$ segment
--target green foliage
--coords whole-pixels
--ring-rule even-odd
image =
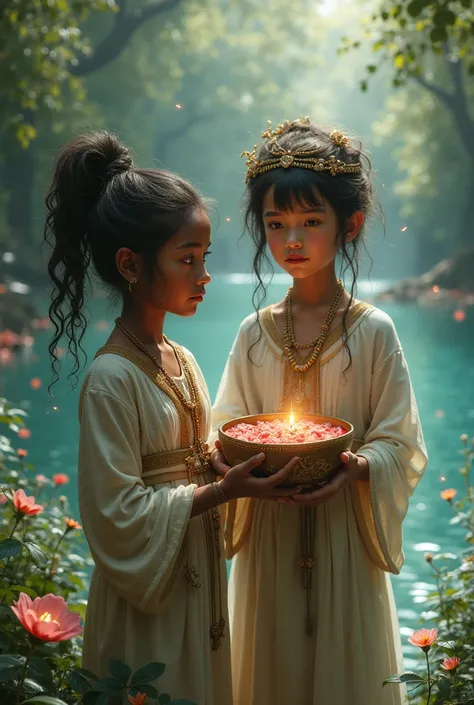
[[[81,666],[81,637],[55,642],[41,641],[27,631],[10,607],[23,593],[33,600],[49,594],[63,597],[68,603],[69,610],[78,612],[84,617],[91,559],[87,557],[80,525],[70,518],[68,500],[59,494],[54,481],[33,473],[34,469],[13,446],[11,440],[24,426],[25,413],[20,409],[12,408],[4,399],[0,399],[0,422],[7,428],[6,435],[0,436],[0,698],[1,705],[13,705],[20,702],[35,705],[106,705],[118,696],[123,701],[141,694],[171,705],[194,705],[188,701],[172,700],[170,696],[157,690],[157,681],[165,671],[165,665],[158,662],[149,663],[133,673],[128,665],[118,660],[109,661],[110,676],[101,679]],[[14,504],[15,492],[22,489],[40,509],[37,514],[29,514]]]
[[[454,568],[450,567],[457,556],[453,554],[425,554],[425,560],[431,565],[436,586],[426,603],[430,621],[436,625],[436,633],[433,643],[423,648],[427,675],[408,673],[391,676],[383,685],[405,683],[413,687],[412,696],[418,705],[441,705],[471,705],[474,701],[474,503],[474,488],[471,477],[474,461],[474,437],[470,445],[467,435],[463,435],[461,439],[463,446],[461,451],[462,461],[460,473],[464,481],[465,491],[461,498],[455,502],[456,491],[446,490],[441,493],[441,498],[450,504],[454,514],[449,524],[463,527],[468,548],[460,557],[460,563]],[[442,635],[444,641],[438,640],[438,634]]]
[[[397,87],[403,84],[409,78],[423,76],[427,58],[448,53],[451,61],[463,60],[470,75],[474,74],[474,14],[471,0],[413,0],[409,2],[392,0],[383,2],[370,18],[366,34],[379,63],[372,62],[366,67],[369,74],[374,74],[382,61],[388,61],[392,67],[393,85]],[[343,52],[360,47],[360,42],[346,37],[341,48]],[[361,86],[363,90],[368,86],[365,80]]]
[[[14,128],[19,142],[25,149],[37,135],[37,130],[29,116],[40,109],[55,113],[61,110],[65,102],[84,101],[84,94],[80,80],[71,75],[70,69],[81,55],[91,53],[91,47],[81,28],[90,13],[115,9],[114,0],[5,0],[2,9],[2,46],[0,52],[0,129]]]

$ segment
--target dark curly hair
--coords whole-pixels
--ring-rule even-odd
[[[329,132],[307,121],[293,121],[278,138],[278,143],[283,150],[291,152],[300,151],[315,151],[319,160],[334,157],[348,163],[361,163],[362,167],[359,172],[332,176],[327,172],[321,172],[300,168],[275,168],[248,180],[245,198],[245,225],[254,243],[253,270],[257,280],[252,300],[257,316],[257,322],[260,327],[259,312],[267,295],[267,286],[262,275],[262,269],[265,264],[274,273],[272,263],[267,253],[267,245],[263,215],[263,201],[268,191],[274,188],[273,195],[276,208],[281,211],[290,211],[297,205],[319,209],[323,205],[321,199],[326,199],[335,211],[338,222],[338,245],[341,261],[341,278],[347,273],[351,273],[350,300],[343,316],[344,344],[348,352],[351,365],[351,354],[347,342],[347,315],[354,298],[356,284],[359,272],[360,252],[365,246],[363,230],[348,244],[345,239],[344,223],[355,211],[361,211],[368,217],[374,212],[382,213],[374,195],[371,180],[371,164],[369,159],[362,151],[361,145],[336,145]],[[257,160],[263,161],[275,158],[271,140],[267,139],[257,152]]]
[[[149,278],[153,277],[157,251],[183,226],[195,209],[206,208],[207,203],[190,183],[173,173],[162,170],[148,170],[135,168],[128,148],[121,143],[116,136],[105,131],[99,131],[79,136],[67,144],[61,151],[58,157],[51,186],[46,198],[47,213],[44,236],[52,251],[48,264],[48,272],[53,284],[49,314],[55,329],[49,348],[52,365],[53,377],[50,387],[58,380],[60,364],[56,350],[60,340],[65,334],[74,363],[69,378],[77,376],[81,368],[80,355],[87,361],[82,342],[88,321],[84,308],[87,290],[91,282],[91,264],[101,282],[120,295],[126,295],[126,283],[116,267],[116,253],[121,247],[126,247],[143,256]]]

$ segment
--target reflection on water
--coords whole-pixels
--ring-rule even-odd
[[[449,523],[451,508],[439,498],[442,487],[461,487],[459,472],[459,437],[463,432],[474,436],[474,367],[471,360],[474,343],[473,310],[468,311],[464,322],[455,322],[451,308],[429,308],[384,304],[383,308],[394,318],[409,364],[430,456],[429,468],[413,499],[404,525],[406,562],[401,574],[393,579],[408,667],[412,667],[411,658],[419,651],[405,639],[416,625],[427,594],[433,586],[429,565],[424,560],[424,552],[450,552],[463,547],[462,530]],[[47,405],[49,373],[47,353],[48,332],[40,331],[32,352],[4,370],[1,394],[29,409],[32,439],[20,441],[23,447],[32,446],[31,459],[37,471],[50,475],[59,470],[75,476],[78,431],[77,422],[77,389],[71,393],[65,383],[58,385],[54,406]],[[240,321],[252,310],[251,302],[252,284],[247,275],[235,275],[225,278],[215,278],[197,315],[191,319],[170,318],[167,324],[167,335],[194,351],[208,382],[211,394],[215,394],[220,375]],[[113,313],[103,300],[94,304],[91,326],[84,344],[90,356],[103,344],[112,325]],[[283,296],[290,280],[281,274],[270,287],[268,301],[274,301]],[[361,298],[368,297],[382,288],[379,281],[360,290]],[[69,484],[69,495],[77,512],[77,498],[74,483]],[[31,378],[42,379],[42,388],[34,390],[30,385]]]

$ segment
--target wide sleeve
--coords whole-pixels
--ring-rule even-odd
[[[170,588],[169,584],[184,538],[192,507],[195,485],[154,488],[145,486],[141,478],[140,429],[136,408],[123,402],[108,391],[87,388],[83,395],[80,413],[79,480],[79,500],[81,517],[92,556],[99,570],[110,582],[119,594],[139,610],[153,614],[159,610],[161,598]]]
[[[353,490],[359,526],[369,552],[376,563],[384,570],[398,574],[404,562],[402,546],[402,523],[407,512],[410,498],[423,474],[427,463],[427,456],[416,403],[403,351],[397,350],[372,374],[370,401],[371,421],[362,446],[357,450],[358,454],[365,457],[369,464],[370,480],[354,483]]]

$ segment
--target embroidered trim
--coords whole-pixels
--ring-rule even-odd
[[[284,345],[283,336],[275,321],[271,305],[260,311],[260,320],[268,335],[272,341],[278,348],[281,351],[280,356],[281,357]],[[339,322],[329,334],[323,346],[321,353],[321,365],[325,364],[341,349],[342,345],[329,357],[324,358],[324,353],[328,350],[340,339],[342,339],[343,331],[342,322]],[[346,327],[348,331],[360,317],[364,313],[373,308],[370,304],[361,301],[352,306],[348,313],[346,321]]]

